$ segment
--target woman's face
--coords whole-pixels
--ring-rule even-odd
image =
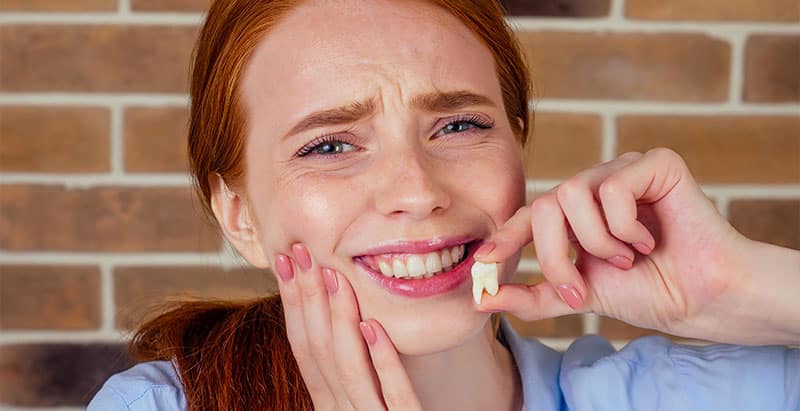
[[[454,289],[433,295],[413,296],[389,291],[370,275],[363,256],[375,253],[378,246],[399,246],[398,251],[373,258],[373,266],[383,261],[396,270],[395,259],[407,264],[414,254],[426,260],[425,246],[445,241],[465,242],[488,237],[524,203],[524,181],[519,148],[506,117],[492,54],[470,30],[447,12],[424,2],[356,1],[308,1],[293,11],[258,44],[241,81],[248,122],[245,197],[256,222],[261,249],[272,260],[276,252],[289,253],[291,243],[303,242],[317,263],[340,271],[354,287],[362,317],[378,319],[402,354],[432,353],[458,345],[481,330],[489,316],[474,310],[469,276]],[[503,281],[507,281],[517,266],[518,255],[503,267]],[[308,115],[339,108],[309,120]],[[474,241],[466,248],[474,252]]]

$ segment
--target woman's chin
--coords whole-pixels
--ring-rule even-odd
[[[427,355],[449,350],[464,344],[477,336],[490,320],[490,314],[477,312],[471,306],[471,300],[463,308],[456,310],[444,310],[440,313],[416,313],[411,310],[405,310],[398,315],[397,311],[391,313],[382,320],[376,317],[383,326],[396,348],[399,354],[411,356]]]

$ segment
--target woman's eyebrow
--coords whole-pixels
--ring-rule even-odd
[[[375,108],[375,100],[367,100],[359,102],[355,102],[339,107],[314,112],[304,117],[286,134],[284,138],[309,130],[324,126],[347,124],[357,121],[373,113]],[[467,107],[483,105],[493,107],[498,107],[491,99],[483,95],[468,91],[461,90],[448,92],[437,91],[418,95],[412,98],[411,103],[412,107],[431,112],[449,112]]]

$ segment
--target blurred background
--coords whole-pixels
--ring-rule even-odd
[[[127,332],[151,304],[170,296],[250,297],[276,292],[271,274],[244,267],[200,214],[200,206],[191,195],[184,151],[187,116],[187,81],[190,52],[208,0],[0,0],[0,409],[82,409],[108,376],[132,365],[125,353]],[[800,6],[796,0],[509,0],[505,2],[532,66],[537,96],[531,107],[536,113],[531,156],[526,163],[530,198],[588,167],[626,152],[668,146],[682,155],[696,179],[721,212],[744,236],[800,250]],[[593,315],[578,315],[530,323],[512,321],[518,331],[562,350],[584,333],[600,333],[618,345],[649,332]],[[533,283],[541,278],[534,250],[527,247],[518,280]]]

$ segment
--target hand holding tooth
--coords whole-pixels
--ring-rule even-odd
[[[499,287],[498,282],[498,272],[496,263],[483,263],[475,261],[471,269],[471,274],[473,281],[473,296],[476,304],[480,304],[484,288],[490,295],[496,295]]]

